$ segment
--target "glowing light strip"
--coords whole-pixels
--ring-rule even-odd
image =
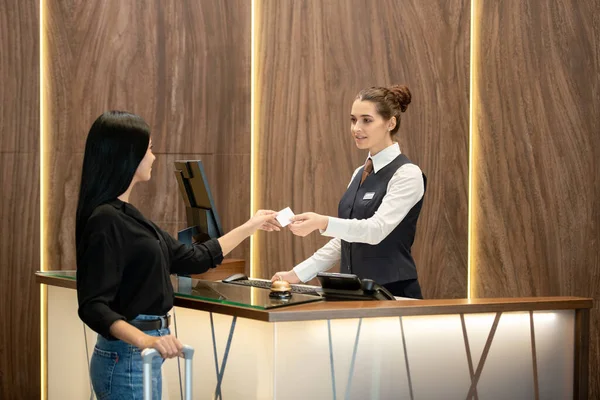
[[[44,0],[40,0],[39,7],[39,77],[40,125],[39,129],[40,157],[39,171],[40,181],[40,270],[46,270],[45,265],[46,260],[45,253],[46,246],[45,243],[46,232],[45,234],[46,225],[44,220],[46,213],[45,205],[46,191],[45,160],[46,142],[45,122],[46,114],[44,97],[45,79],[45,58],[46,51],[44,29],[44,10],[45,4]],[[47,400],[47,286],[42,284],[40,286],[40,396],[41,400]]]
[[[257,0],[252,0],[251,3],[251,112],[251,148],[250,193],[250,216],[252,217],[256,210],[256,162],[256,154],[257,142],[256,137],[257,123],[256,106],[256,53],[256,4]],[[256,264],[255,260],[257,243],[256,239],[253,234],[250,238],[250,276],[256,277]]]
[[[40,83],[39,81],[40,109],[40,124],[39,128],[40,158],[40,238],[40,269],[44,271],[45,259],[44,251],[45,231],[44,233],[45,226],[44,222],[45,210],[45,205],[44,201],[45,197],[45,181],[44,177],[45,151],[45,137],[44,122],[45,118],[44,101],[44,70],[45,50],[43,32],[43,20],[44,16],[43,9],[44,1],[40,0],[40,7],[39,16],[40,22],[39,31],[39,55],[40,59],[39,63]]]
[[[469,149],[468,194],[468,256],[467,265],[468,269],[467,274],[467,294],[469,299],[473,297],[474,286],[473,282],[474,268],[473,262],[474,222],[474,193],[475,189],[474,176],[474,162],[475,164],[474,143],[475,137],[474,132],[476,128],[476,109],[474,96],[477,94],[476,85],[478,54],[478,46],[476,9],[478,8],[477,0],[471,0],[470,40],[470,64],[469,81],[470,85],[469,106]]]

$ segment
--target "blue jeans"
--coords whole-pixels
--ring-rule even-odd
[[[90,377],[94,391],[98,400],[143,400],[143,364],[141,356],[141,350],[134,346],[120,340],[108,340],[99,334],[90,363]],[[161,367],[164,360],[158,355],[153,358],[152,369],[152,399],[161,399],[162,387]],[[146,334],[153,336],[164,336],[170,333],[169,329],[159,329],[161,330],[145,331]],[[149,320],[157,319],[159,317],[147,315],[140,315],[135,319]]]

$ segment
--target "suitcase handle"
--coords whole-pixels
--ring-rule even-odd
[[[152,400],[152,387],[151,383],[152,367],[152,361],[155,356],[159,355],[159,352],[155,349],[149,348],[143,350],[141,354],[143,362],[143,382],[144,400]],[[192,400],[192,361],[194,353],[194,349],[188,345],[184,345],[182,351],[185,362],[185,400]]]

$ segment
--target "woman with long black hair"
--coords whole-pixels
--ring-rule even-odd
[[[174,295],[169,274],[191,274],[204,272],[219,265],[224,256],[259,228],[267,231],[278,230],[274,211],[261,210],[247,222],[221,237],[193,246],[180,243],[141,214],[128,200],[134,185],[151,179],[151,169],[154,159],[149,127],[141,117],[126,112],[110,111],[103,114],[93,123],[86,142],[76,220],[77,286],[80,319],[99,334],[90,365],[90,376],[97,399],[142,399],[142,361],[140,352],[145,348],[155,348],[163,358],[155,358],[152,372],[153,398],[161,398],[161,365],[163,359],[178,356],[183,346],[169,331],[170,317],[166,314],[173,307]]]

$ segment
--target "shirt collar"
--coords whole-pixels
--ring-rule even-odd
[[[105,203],[112,206],[116,209],[134,218],[143,222],[146,222],[146,219],[140,211],[134,206],[130,203],[125,202],[117,198]]]
[[[122,209],[126,203],[121,200],[117,198],[114,198],[116,199],[107,202],[106,204],[108,204],[112,206],[117,209]]]
[[[397,156],[401,154],[399,144],[396,142],[374,155],[373,157],[369,152],[369,156],[372,160],[374,173],[376,173],[387,165],[394,160]]]

